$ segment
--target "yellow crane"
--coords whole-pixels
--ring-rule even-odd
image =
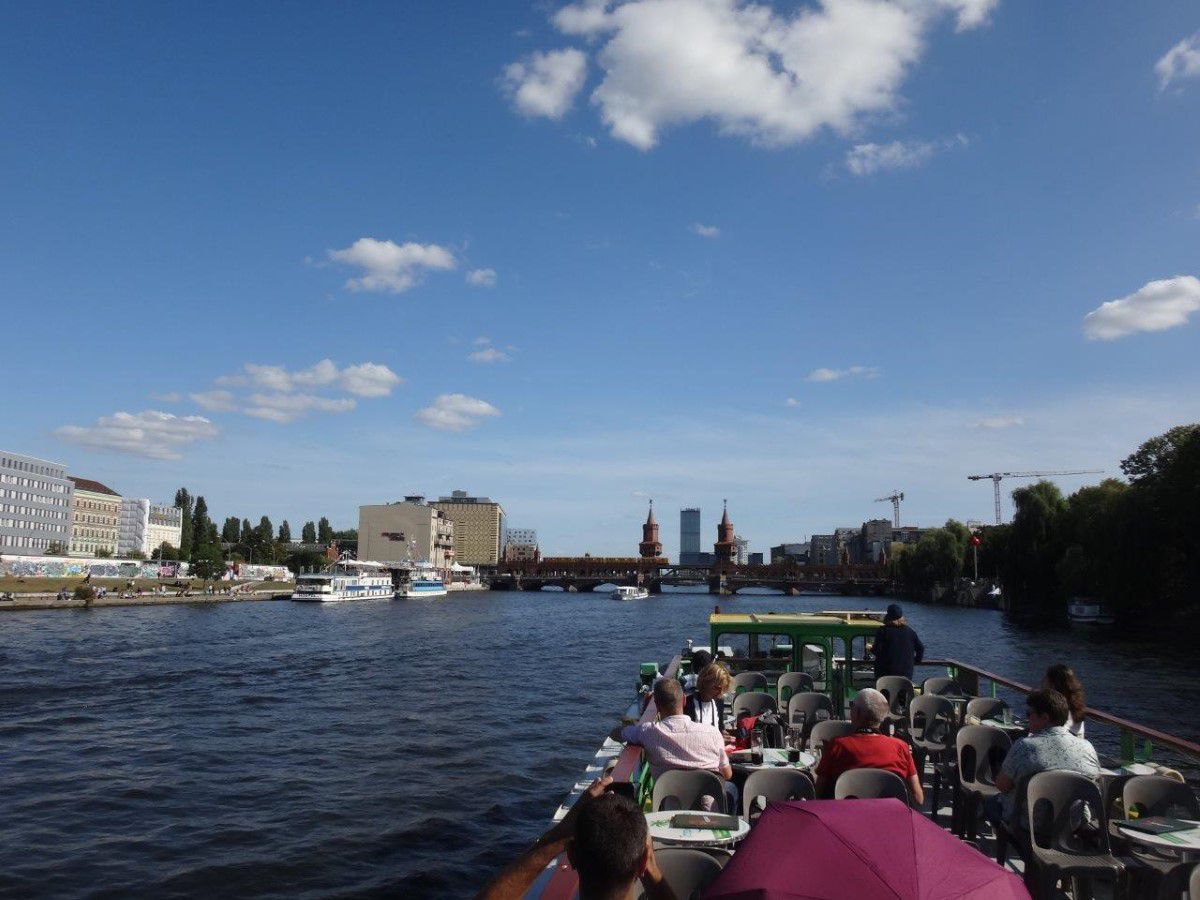
[[[1001,480],[1005,478],[1038,478],[1056,476],[1091,474],[1103,474],[1103,470],[1063,470],[1059,471],[1003,472],[994,472],[989,474],[969,475],[968,479],[974,481],[989,479],[993,481],[994,491],[995,521],[997,525],[1002,524],[1002,511],[1000,485]]]

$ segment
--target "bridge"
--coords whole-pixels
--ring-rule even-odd
[[[547,557],[539,560],[502,563],[488,579],[493,590],[537,591],[549,586],[572,592],[594,591],[604,585],[640,586],[659,594],[665,586],[704,586],[709,593],[726,595],[752,588],[773,589],[789,595],[805,593],[833,593],[864,596],[883,594],[890,583],[884,567],[869,565],[803,566],[787,563],[754,566],[720,563],[711,567],[684,566],[670,563],[666,558]]]

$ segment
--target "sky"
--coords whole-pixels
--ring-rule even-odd
[[[965,476],[996,471],[1099,469],[1110,475],[1141,440],[1200,417],[1200,16],[1195,2],[931,0],[504,2],[480,3],[9,4],[0,9],[0,285],[5,373],[0,448],[57,461],[126,495],[168,500],[181,484],[206,497],[212,515],[356,525],[358,505],[461,489],[502,501],[511,526],[536,528],[545,554],[632,555],[652,497],[668,554],[678,551],[678,509],[701,506],[705,540],[714,539],[722,499],[752,551],[890,514],[876,499],[902,489],[905,524],[992,519],[992,485]],[[1068,492],[1104,476],[1056,478]]]

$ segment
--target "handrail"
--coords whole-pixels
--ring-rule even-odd
[[[578,877],[564,852],[553,863],[555,871],[539,896],[542,900],[569,900],[576,895],[578,887]],[[635,745],[627,745],[621,752],[610,774],[614,782],[632,781],[640,763],[642,749]],[[639,724],[655,721],[657,710],[652,695],[639,720]],[[681,660],[680,656],[676,654],[667,667],[662,677],[676,677]]]

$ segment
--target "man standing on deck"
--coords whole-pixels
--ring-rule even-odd
[[[867,648],[875,656],[874,675],[876,679],[886,676],[902,676],[912,680],[915,664],[922,662],[925,648],[914,630],[908,626],[901,607],[893,603],[888,606],[883,625],[877,630],[873,643]]]

